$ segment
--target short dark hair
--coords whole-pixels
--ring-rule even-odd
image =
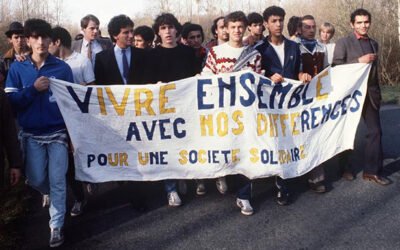
[[[286,14],[283,8],[276,6],[271,6],[267,8],[266,8],[263,13],[263,17],[265,22],[268,22],[269,17],[272,16],[278,16],[284,18]]]
[[[302,17],[301,20],[301,21],[308,20],[315,20],[315,18],[311,15],[306,15]]]
[[[246,27],[248,23],[248,21],[246,15],[241,11],[230,12],[226,17],[225,15],[224,23],[225,27],[227,27],[229,22],[243,22]]]
[[[58,26],[57,26],[52,29],[52,42],[54,43],[58,40],[60,40],[61,45],[69,49],[71,48],[71,41],[72,39],[70,34],[65,28]]]
[[[362,8],[359,8],[357,9],[351,13],[350,20],[353,25],[355,21],[355,17],[358,16],[368,16],[370,23],[371,21],[371,16],[370,12],[369,12],[366,10]]]
[[[92,21],[97,24],[95,25],[100,25],[100,23],[99,19],[95,16],[91,14],[89,14],[87,15],[81,19],[81,20],[80,24],[82,29],[88,28],[87,27],[90,21]]]
[[[28,19],[24,24],[24,35],[28,38],[32,36],[41,37],[51,37],[52,35],[52,29],[50,24],[44,20],[42,19],[36,19],[32,18],[34,19]]]
[[[157,16],[152,27],[154,32],[157,36],[158,38],[159,27],[163,25],[170,25],[174,26],[177,31],[177,35],[178,37],[181,32],[182,27],[181,25],[174,15],[170,13],[161,13],[161,14]]]
[[[217,25],[218,21],[222,19],[223,20],[224,20],[224,16],[221,16],[217,17],[217,18],[213,20],[213,23],[211,27],[211,32],[214,38],[215,37],[217,36],[216,32],[217,28]]]
[[[134,27],[134,23],[133,22],[128,16],[121,14],[122,15],[115,16],[112,18],[108,24],[108,32],[110,36],[111,41],[114,42],[116,41],[114,37],[115,36],[117,36],[120,32],[122,28],[131,27],[133,28]]]
[[[288,21],[287,25],[287,29],[290,37],[296,34],[297,30],[297,28],[301,26],[301,17],[296,16],[292,16]]]
[[[154,33],[152,29],[148,26],[143,25],[145,26],[140,26],[135,29],[134,32],[134,36],[139,35],[142,37],[145,42],[150,42],[154,41],[155,34]]]
[[[263,23],[263,19],[262,15],[258,14],[260,13],[253,12],[247,15],[249,16],[247,16],[248,24],[249,26],[254,23],[256,24],[259,23]]]
[[[195,31],[199,31],[201,33],[202,39],[203,41],[204,39],[204,34],[202,26],[201,26],[198,24],[188,23],[190,24],[184,25],[184,26],[182,30],[182,38],[187,39],[190,32]]]

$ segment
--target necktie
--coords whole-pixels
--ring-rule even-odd
[[[126,81],[128,78],[129,66],[126,54],[126,49],[122,49],[121,52],[122,50],[122,54],[123,70],[123,76],[125,79]]]
[[[87,56],[90,61],[92,61],[92,47],[91,49],[92,42],[90,41],[87,46],[88,46],[87,51]]]

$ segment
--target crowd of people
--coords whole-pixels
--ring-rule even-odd
[[[298,80],[306,84],[316,75],[329,66],[354,63],[371,63],[367,94],[362,114],[368,128],[365,165],[362,178],[385,186],[391,182],[382,175],[382,156],[381,129],[379,113],[380,99],[377,66],[378,44],[367,35],[371,22],[371,15],[366,9],[358,9],[352,12],[350,18],[351,33],[337,41],[336,46],[331,40],[335,32],[334,26],[326,21],[318,27],[312,14],[290,18],[287,25],[289,37],[283,36],[285,12],[280,6],[270,6],[261,14],[253,12],[247,16],[240,10],[214,19],[211,31],[214,39],[205,43],[202,25],[188,22],[181,25],[172,13],[163,13],[156,17],[152,27],[141,26],[134,29],[134,22],[126,15],[115,16],[108,23],[109,38],[101,37],[99,28],[100,22],[95,15],[87,15],[81,19],[81,33],[72,38],[70,33],[63,27],[53,27],[43,19],[27,19],[24,24],[13,22],[5,34],[12,46],[3,56],[0,67],[0,80],[2,84],[0,91],[0,147],[0,163],[3,168],[6,157],[9,163],[11,184],[15,185],[21,178],[23,169],[27,183],[43,195],[43,203],[49,205],[50,221],[50,247],[57,247],[64,242],[63,228],[66,211],[67,184],[70,185],[75,201],[69,215],[76,216],[82,214],[86,202],[84,188],[90,195],[96,191],[98,184],[77,182],[74,177],[73,150],[63,118],[49,87],[49,78],[55,78],[83,85],[110,85],[143,84],[173,81],[199,75],[211,75],[247,69],[266,76],[276,84],[283,82],[285,78]],[[243,215],[252,215],[254,211],[251,205],[251,180],[242,176],[236,180],[241,183],[237,192],[236,203]],[[181,180],[163,180],[169,205],[176,208],[182,204],[178,189],[184,189],[185,182]],[[307,174],[310,189],[318,193],[327,192],[324,169],[321,164]],[[290,204],[290,190],[285,179],[275,177],[277,193],[276,200],[279,205]],[[338,155],[344,178],[350,181],[355,178],[350,162],[351,150]],[[145,207],[144,182],[133,182],[132,192],[136,199],[138,210]],[[224,176],[215,179],[217,190],[224,195],[229,189]],[[197,195],[205,195],[207,191],[203,180],[195,180]]]

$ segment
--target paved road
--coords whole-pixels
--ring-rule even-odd
[[[274,190],[271,179],[255,181],[253,188],[255,215],[248,217],[241,215],[234,202],[234,193],[223,196],[216,191],[213,182],[208,183],[209,193],[204,197],[189,195],[184,197],[185,205],[179,208],[167,207],[161,183],[153,183],[149,189],[149,211],[144,213],[135,212],[130,203],[129,186],[120,186],[114,183],[102,185],[98,194],[90,197],[85,214],[77,218],[66,217],[66,241],[63,248],[70,249],[400,249],[400,108],[396,106],[385,106],[382,111],[383,137],[385,164],[385,169],[394,183],[386,188],[362,180],[359,168],[356,181],[350,182],[338,178],[338,167],[335,159],[326,163],[327,177],[330,182],[330,191],[322,195],[309,191],[304,178],[291,180],[290,185],[294,192],[292,205],[283,207],[277,205],[274,200]],[[37,197],[32,205],[33,209],[31,214],[22,225],[25,234],[24,249],[37,249],[48,248],[48,211],[39,207],[40,202]],[[356,154],[353,161],[362,167],[364,138],[365,128],[361,123],[356,142]],[[189,193],[194,193],[193,183],[190,184]]]

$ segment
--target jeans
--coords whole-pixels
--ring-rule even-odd
[[[164,184],[166,192],[169,193],[175,191],[176,193],[177,189],[177,180],[173,180],[169,179],[168,180],[164,180]]]
[[[49,228],[59,228],[63,226],[66,209],[66,175],[68,167],[68,150],[66,145],[58,142],[40,143],[30,137],[26,137],[24,145],[25,153],[26,176],[27,176],[29,185],[41,192],[43,194],[49,194],[50,200],[50,205],[49,209],[50,217]]]
[[[250,200],[251,198],[251,194],[252,184],[251,180],[244,176],[240,175],[239,174],[240,187],[236,194],[238,199]]]

